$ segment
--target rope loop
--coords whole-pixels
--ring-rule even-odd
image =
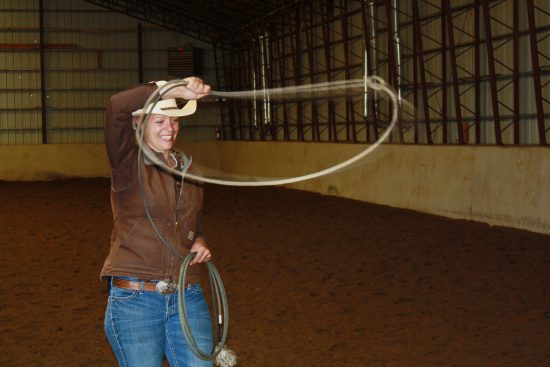
[[[234,180],[204,177],[186,173],[186,177],[202,182],[228,186],[269,186],[290,184],[317,178],[340,171],[370,154],[376,149],[388,138],[398,121],[400,105],[396,93],[386,83],[382,78],[373,75],[366,78],[322,83],[303,86],[267,89],[261,94],[261,90],[255,91],[229,92],[211,91],[210,95],[231,98],[247,98],[258,99],[267,94],[272,98],[279,97],[283,99],[288,96],[302,93],[313,97],[317,91],[330,91],[329,96],[333,93],[355,94],[366,85],[373,90],[381,91],[388,95],[392,103],[392,116],[389,124],[376,141],[354,156],[340,163],[316,172],[300,176],[277,179],[255,180]],[[141,122],[136,130],[136,138],[142,153],[153,162],[167,171],[177,175],[181,175],[180,171],[169,167],[154,155],[146,145],[143,138],[145,125],[147,124],[150,114],[139,117]],[[152,103],[154,108],[164,94],[174,88],[187,85],[187,80],[172,80],[162,86],[162,93],[158,89],[149,97],[144,106],[145,110]]]

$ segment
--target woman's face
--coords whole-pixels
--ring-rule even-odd
[[[165,153],[171,150],[174,146],[179,129],[179,122],[178,118],[157,114],[152,114],[145,129],[145,140],[149,147],[153,150],[160,153]]]

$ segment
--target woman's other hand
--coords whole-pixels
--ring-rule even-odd
[[[203,263],[211,260],[212,256],[211,252],[206,241],[202,237],[198,237],[193,244],[190,251],[197,253],[194,259],[190,263],[189,265],[194,265],[198,263]]]

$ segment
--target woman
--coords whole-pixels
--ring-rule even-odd
[[[114,223],[109,254],[102,269],[101,277],[110,281],[109,297],[105,317],[105,331],[120,366],[161,367],[165,354],[171,366],[212,366],[211,361],[202,361],[193,354],[186,343],[181,329],[177,304],[177,282],[182,259],[163,244],[159,234],[184,258],[190,251],[197,253],[189,268],[185,287],[188,319],[194,337],[202,350],[210,352],[212,348],[212,327],[209,311],[201,290],[199,264],[210,260],[212,255],[201,227],[201,216],[203,189],[201,183],[175,176],[153,163],[142,155],[138,162],[138,149],[133,132],[143,114],[150,114],[144,133],[145,145],[170,167],[198,174],[184,154],[173,148],[179,131],[179,118],[195,112],[196,100],[208,94],[211,88],[196,77],[186,78],[187,86],[171,89],[153,108],[141,109],[148,98],[163,82],[144,84],[112,96],[108,104],[106,115],[105,140],[111,168],[111,201]],[[176,98],[189,100],[181,110],[176,104]],[[142,191],[149,213],[145,209]]]

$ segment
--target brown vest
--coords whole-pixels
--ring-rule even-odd
[[[141,155],[140,161],[143,190],[151,219],[146,214],[138,177],[138,151],[131,125],[131,112],[144,104],[147,97],[154,89],[149,86],[143,86],[126,91],[112,97],[107,110],[106,143],[111,166],[111,202],[114,223],[109,254],[101,272],[101,277],[112,276],[127,276],[147,280],[178,279],[181,265],[183,260],[177,256],[162,243],[161,236],[181,256],[187,255],[196,237],[202,235],[201,224],[201,214],[203,198],[203,184],[186,178],[177,194],[177,190],[181,177],[175,176],[156,165],[150,163]],[[188,269],[186,283],[200,283],[200,268],[196,265]],[[187,172],[200,175],[192,165]]]
[[[186,179],[183,183],[178,200],[173,176],[159,167],[145,162],[142,157],[142,185],[152,222],[147,216],[141,195],[139,181],[134,179],[129,186],[119,190],[111,187],[111,203],[113,212],[114,226],[111,238],[111,248],[102,270],[102,277],[112,275],[135,277],[146,280],[154,280],[169,279],[178,280],[182,259],[175,255],[162,241],[160,236],[181,256],[187,255],[197,235],[200,231],[199,220],[203,197],[203,184]],[[199,267],[194,266],[188,269],[187,283],[200,283]],[[192,167],[188,172],[198,174]],[[137,177],[137,160],[135,170]]]

